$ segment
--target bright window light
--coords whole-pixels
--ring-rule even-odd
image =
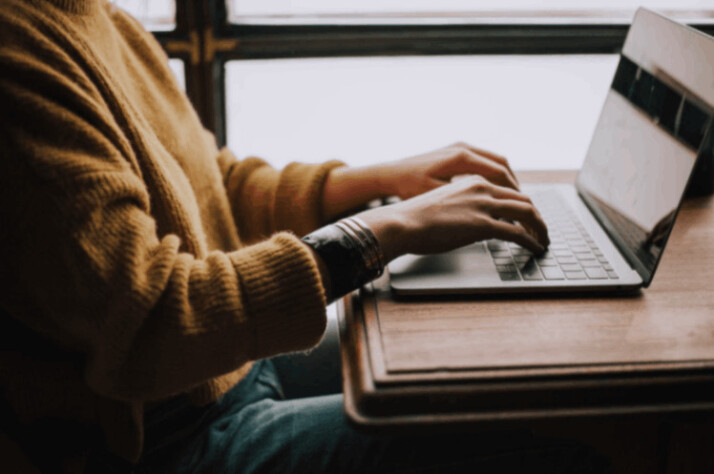
[[[316,162],[337,158],[356,166],[396,159],[437,148],[461,140],[506,155],[516,169],[573,169],[581,164],[617,63],[617,55],[492,56],[396,57],[231,61],[226,66],[227,143],[239,156],[258,155],[281,167],[291,161]]]
[[[111,0],[114,4],[123,9],[139,20],[146,29],[150,31],[169,31],[175,29],[175,0]]]

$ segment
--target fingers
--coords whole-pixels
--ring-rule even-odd
[[[485,178],[492,183],[517,190],[518,186],[517,182],[507,168],[489,159],[474,153],[469,150],[459,149],[444,165],[439,168],[435,176],[444,179],[451,179],[458,176],[470,176],[477,175]]]
[[[550,243],[546,224],[528,196],[509,188],[499,186],[486,182],[481,178],[474,178],[469,185],[471,192],[478,196],[488,195],[488,199],[477,199],[476,204],[477,208],[495,220],[517,221],[520,225],[515,227],[525,231],[543,247],[547,247]]]
[[[493,160],[506,168],[516,182],[519,183],[515,175],[510,166],[510,164],[506,158],[502,156],[486,150],[466,145],[469,150],[477,154]]]
[[[484,164],[487,162],[493,163],[498,171],[508,176],[508,180],[512,185],[508,186],[519,190],[519,183],[506,158],[502,156],[486,150],[475,147],[463,142],[458,142],[451,147],[467,151],[471,156],[481,158],[475,162],[477,163]],[[504,183],[496,183],[500,185]]]
[[[520,191],[505,187],[499,186],[492,186],[489,192],[491,196],[497,199],[508,199],[513,200],[520,201],[533,204],[530,197],[520,192]]]
[[[532,204],[523,201],[509,200],[495,200],[491,207],[490,213],[492,217],[499,219],[505,219],[511,221],[517,221],[544,247],[549,245],[549,241],[547,227],[545,223],[538,212]]]
[[[545,246],[541,245],[534,237],[527,232],[525,228],[519,225],[503,221],[492,219],[489,223],[489,236],[486,238],[492,238],[514,242],[523,247],[538,255],[542,254],[545,250]]]

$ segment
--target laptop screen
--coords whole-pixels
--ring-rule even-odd
[[[691,77],[701,66],[714,64],[714,40],[699,34],[708,44],[708,48],[694,48],[699,54],[687,54],[691,61],[702,61],[694,67],[688,69],[686,64],[679,64],[680,70],[670,67],[668,56],[691,52],[692,30],[650,12],[641,10],[633,23],[582,169],[578,177],[578,191],[628,260],[643,278],[645,286],[649,284],[671,229],[683,195],[698,156],[711,155],[713,104],[702,97],[714,93],[710,70],[705,83],[699,77]]]

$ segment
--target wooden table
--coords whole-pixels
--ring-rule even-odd
[[[597,417],[624,414],[714,410],[714,197],[686,199],[651,287],[633,295],[579,296],[481,297],[395,300],[389,289],[388,275],[344,299],[338,307],[341,335],[346,413],[354,422],[365,427],[414,429],[436,425],[477,424],[547,420],[582,416]],[[519,173],[521,182],[573,182],[574,171]]]

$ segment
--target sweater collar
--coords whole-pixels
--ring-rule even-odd
[[[52,4],[61,9],[71,13],[80,14],[87,14],[91,13],[97,9],[104,0],[44,0],[47,2]]]

